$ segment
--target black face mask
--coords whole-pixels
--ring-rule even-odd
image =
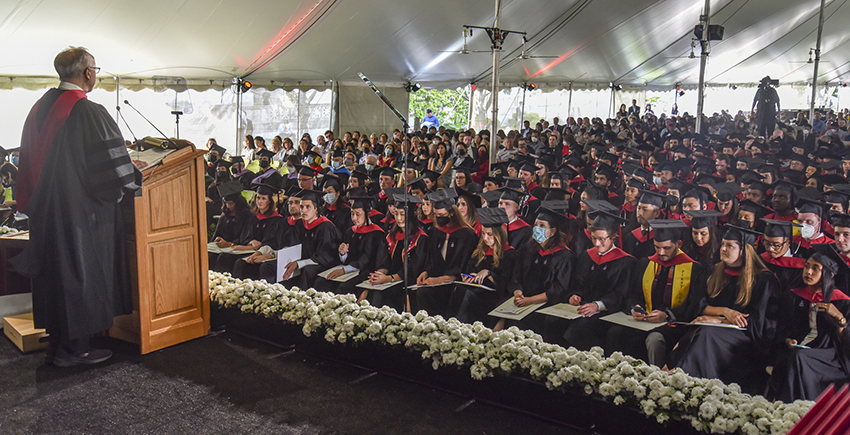
[[[259,167],[264,169],[269,167],[270,166],[270,162],[267,160],[260,160],[259,165]]]
[[[734,224],[742,228],[751,229],[753,226],[753,222],[748,221],[740,219],[737,219]]]
[[[436,222],[438,226],[443,227],[447,226],[450,222],[451,221],[450,217],[446,216],[440,216],[436,217]]]
[[[219,159],[220,158],[216,155],[210,155],[209,157],[209,161],[212,163],[214,163],[218,161]]]

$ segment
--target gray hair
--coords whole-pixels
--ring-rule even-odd
[[[83,47],[74,47],[72,46],[64,50],[57,55],[54,60],[54,67],[58,74],[61,80],[68,80],[83,77],[85,70],[93,63],[94,57],[89,53],[87,49]]]

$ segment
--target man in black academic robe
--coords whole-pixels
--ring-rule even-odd
[[[342,237],[341,233],[331,221],[323,216],[317,216],[323,192],[311,190],[302,190],[298,195],[301,199],[302,221],[303,229],[300,233],[302,258],[287,265],[287,270],[283,272],[283,280],[287,287],[298,286],[303,289],[309,289],[314,285],[319,273],[340,263],[338,252]],[[300,276],[292,278],[295,269],[300,270]]]
[[[124,232],[120,202],[124,195],[130,195],[141,186],[141,173],[133,166],[119,129],[104,107],[88,100],[85,95],[95,87],[97,69],[94,57],[83,48],[70,48],[58,54],[54,63],[62,81],[58,89],[50,89],[33,107],[24,126],[21,145],[17,195],[18,206],[29,216],[30,240],[23,253],[10,261],[18,272],[32,278],[34,322],[36,328],[46,328],[50,338],[46,361],[60,367],[101,362],[112,356],[110,350],[94,350],[89,347],[89,336],[112,327],[114,317],[132,312],[130,276],[125,257]]]

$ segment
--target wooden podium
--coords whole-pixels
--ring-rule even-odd
[[[109,335],[127,341],[139,344],[141,355],[206,335],[210,328],[206,213],[204,176],[205,172],[204,153],[190,145],[168,154],[159,165],[142,170],[145,177],[140,196],[125,199],[124,208],[128,260],[131,266],[134,310],[132,314],[115,318],[114,326],[109,330]]]

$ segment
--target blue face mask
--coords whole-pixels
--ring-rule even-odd
[[[533,229],[532,238],[540,244],[543,244],[548,238],[546,234],[547,230],[546,229],[541,227],[535,226]]]
[[[335,203],[336,199],[337,199],[335,194],[333,193],[326,193],[323,198],[324,200],[327,204],[331,204]]]
[[[372,171],[375,167],[374,165],[366,163],[365,166],[365,167],[367,170],[368,171]]]
[[[10,161],[13,165],[18,166],[19,158],[18,156],[10,156]]]
[[[337,161],[332,161],[332,166],[334,169],[338,169],[341,165],[341,163]]]

